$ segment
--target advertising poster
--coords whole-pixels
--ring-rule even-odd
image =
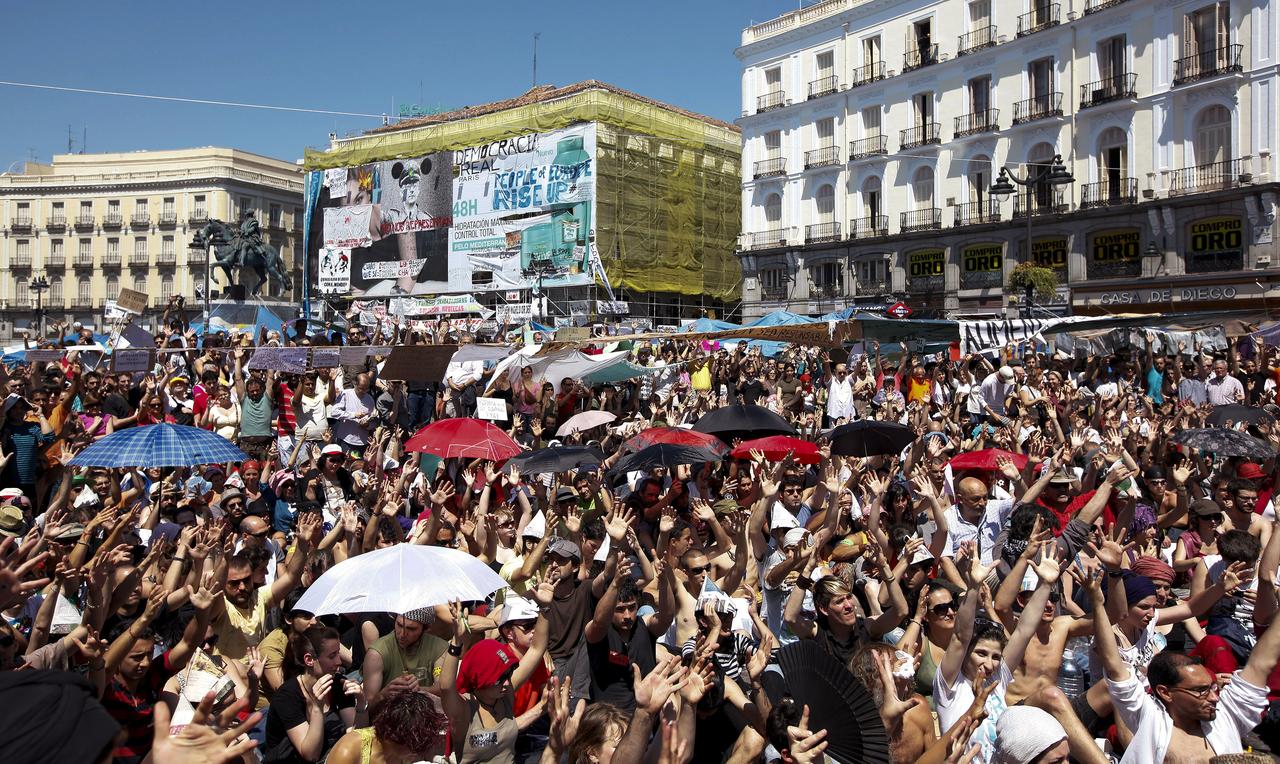
[[[332,295],[348,294],[350,290],[350,249],[322,247],[319,251],[317,281],[317,289],[321,294]]]
[[[1141,274],[1141,230],[1135,228],[1127,229],[1106,230],[1094,233],[1089,237],[1088,266],[1090,277],[1109,276],[1135,276]]]
[[[961,255],[961,288],[981,288],[998,287],[1003,284],[1003,246],[999,243],[984,243],[967,246],[963,249]]]
[[[943,289],[944,283],[946,254],[943,248],[928,248],[907,253],[907,283],[909,291],[916,292],[939,290]]]
[[[1067,237],[1061,236],[1035,238],[1032,243],[1032,262],[1040,266],[1050,268],[1056,271],[1067,271],[1069,244]]]
[[[1186,272],[1191,273],[1204,273],[1242,270],[1245,266],[1244,251],[1244,222],[1240,216],[1223,216],[1192,221],[1187,228]]]

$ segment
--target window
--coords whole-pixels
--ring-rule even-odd
[[[778,92],[782,90],[782,76],[781,67],[772,67],[765,70],[764,74],[765,78],[765,86],[764,91],[766,94]]]
[[[817,54],[815,61],[817,78],[820,79],[827,77],[832,76],[834,72],[834,54],[831,50]]]
[[[818,120],[815,124],[817,137],[817,147],[824,148],[834,146],[835,142],[834,117],[829,117]]]
[[[206,197],[205,195],[195,195],[193,199],[193,205],[194,209],[193,216],[197,219],[204,219],[208,217]]]
[[[1118,199],[1125,191],[1125,181],[1128,176],[1127,136],[1121,128],[1111,127],[1103,131],[1099,138],[1098,154],[1099,168],[1099,178],[1103,183],[1104,197],[1113,200]]]
[[[1054,91],[1054,59],[1050,57],[1030,62],[1028,66],[1028,87],[1030,95],[1036,105],[1036,109],[1041,112],[1047,111],[1053,108],[1051,104],[1051,95]]]
[[[162,302],[167,303],[174,293],[174,277],[169,274],[161,275],[160,284],[160,297]]]
[[[51,219],[56,222],[65,221],[65,207],[63,202],[53,202],[52,204]]]
[[[149,200],[145,198],[135,200],[135,214],[139,216],[146,216],[148,213],[148,208]]]
[[[1194,161],[1196,165],[1208,165],[1227,161],[1231,150],[1231,113],[1225,106],[1215,105],[1202,110],[1197,118],[1194,148]]]
[[[120,220],[121,211],[120,200],[108,200],[107,205],[107,215],[109,219],[116,221]]]
[[[92,301],[91,292],[91,282],[89,278],[83,276],[78,278],[77,285],[77,304],[84,306],[91,305]]]
[[[24,239],[16,240],[16,261],[15,265],[20,266],[31,266],[31,247],[30,240]]]
[[[970,204],[975,204],[978,212],[985,213],[991,210],[991,200],[989,196],[989,190],[992,180],[991,160],[986,155],[979,155],[970,160],[968,167],[968,187]]]
[[[863,39],[863,61],[865,66],[873,67],[883,62],[881,40],[880,35]]]
[[[114,275],[109,275],[106,280],[106,299],[115,301],[119,294],[120,289],[118,276]]]
[[[1033,146],[1029,153],[1025,173],[1029,177],[1034,177],[1043,174],[1045,170],[1051,167],[1055,151],[1051,144],[1042,142]],[[1053,205],[1054,193],[1054,187],[1046,181],[1042,181],[1034,186],[1032,190],[1034,194],[1034,204],[1038,207],[1049,207]]]
[[[107,243],[105,264],[119,264],[121,255],[120,252],[120,240],[117,238],[108,238]]]
[[[931,19],[926,19],[914,23],[911,30],[911,36],[909,43],[914,42],[914,49],[920,52],[922,56],[932,48],[932,42]]]
[[[1216,62],[1215,51],[1227,48],[1230,43],[1230,29],[1229,4],[1226,0],[1203,7],[1185,16],[1183,37],[1184,57],[1194,57],[1200,60],[1198,64],[1201,71],[1213,71]]]
[[[162,247],[161,256],[164,261],[171,262],[176,258],[175,237],[171,236],[164,236],[162,239]]]
[[[83,219],[90,219],[93,213],[93,209],[92,201],[81,201],[79,207],[79,216]]]
[[[28,283],[26,279],[22,277],[15,277],[15,298],[19,307],[24,307],[30,304],[31,301],[28,289]]]
[[[990,0],[971,0],[968,7],[968,17],[970,30],[981,30],[991,24],[991,4]]]
[[[815,196],[815,205],[818,221],[821,223],[829,223],[834,222],[835,214],[835,209],[834,188],[830,185],[823,185],[818,190]]]
[[[887,281],[887,261],[881,257],[865,259],[858,259],[854,264],[855,283],[858,289],[864,291],[877,290],[883,288]]]
[[[149,258],[147,239],[140,237],[134,239],[134,250],[132,262],[146,264]]]
[[[764,140],[766,157],[771,159],[780,157],[781,151],[781,131],[775,130],[764,133]]]
[[[844,270],[840,261],[829,260],[810,266],[810,279],[812,284],[819,296],[830,298],[840,296],[844,291]]]
[[[17,218],[20,220],[30,221],[30,202],[17,202],[16,205]]]
[[[772,193],[766,199],[764,208],[766,225],[771,229],[777,228],[780,224],[782,219],[782,200],[780,194]]]
[[[923,128],[933,122],[933,94],[929,92],[914,95],[913,100],[915,127]]]
[[[990,109],[990,102],[991,80],[990,76],[981,76],[969,80],[967,84],[967,91],[970,107],[970,112],[976,115],[982,115],[981,119],[985,119],[986,112]]]
[[[139,274],[134,276],[133,281],[133,287],[134,291],[146,293],[148,291],[147,284],[147,279],[145,275]]]
[[[912,198],[914,210],[926,210],[934,207],[934,173],[930,167],[919,167],[913,176],[912,183]]]
[[[862,109],[862,121],[864,137],[869,138],[882,135],[882,130],[881,121],[882,111],[880,106],[873,106]]]
[[[1119,35],[1099,42],[1097,49],[1099,74],[1100,79],[1104,81],[1112,80],[1126,74],[1128,70],[1126,62],[1126,35]]]
[[[252,201],[250,197],[238,197],[236,220],[240,220],[244,215],[252,209]]]
[[[65,257],[64,240],[60,239],[52,239],[50,247],[50,265],[62,266],[65,262]]]
[[[759,275],[762,293],[767,299],[782,299],[786,293],[787,275],[783,268],[774,267],[761,269]]]
[[[62,306],[64,303],[63,284],[63,280],[61,276],[54,276],[49,280],[50,286],[49,292],[50,296],[49,302],[53,306]]]
[[[268,221],[270,226],[278,228],[282,227],[282,207],[278,204],[271,204],[269,207],[269,214]]]
[[[879,226],[877,220],[881,215],[881,182],[879,177],[874,176],[867,179],[864,183],[862,191],[862,200],[864,217],[869,218],[869,222],[872,227]]]

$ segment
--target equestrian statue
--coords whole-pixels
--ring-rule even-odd
[[[223,268],[228,285],[234,283],[233,268],[247,267],[253,269],[259,277],[259,281],[250,291],[253,297],[257,297],[262,287],[269,279],[286,291],[292,290],[292,283],[283,260],[275,246],[261,240],[261,226],[252,212],[245,212],[238,227],[217,220],[210,220],[194,233],[194,246],[206,248],[212,247],[214,255],[213,268]]]

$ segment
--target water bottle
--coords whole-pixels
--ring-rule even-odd
[[[1074,700],[1084,692],[1085,686],[1085,678],[1075,659],[1074,651],[1067,647],[1064,652],[1057,682],[1058,688],[1070,699]]]

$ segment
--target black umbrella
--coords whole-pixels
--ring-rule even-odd
[[[1231,429],[1218,428],[1184,430],[1174,435],[1171,442],[1221,456],[1232,457],[1243,457],[1259,461],[1272,458],[1277,454],[1271,445],[1243,432]]]
[[[798,703],[809,706],[809,727],[811,731],[826,729],[828,746],[825,752],[829,757],[843,764],[889,764],[889,740],[874,699],[866,687],[838,660],[826,652],[816,640],[799,640],[781,648],[778,659],[792,696]]]
[[[605,459],[604,455],[600,449],[594,447],[576,446],[556,446],[525,453],[507,460],[506,465],[518,467],[524,474],[557,473],[574,469],[584,465],[598,465]]]
[[[622,457],[609,472],[610,476],[618,476],[635,471],[646,471],[656,466],[664,466],[671,469],[679,465],[688,465],[719,461],[721,457],[707,448],[663,443],[659,443]]]
[[[1277,421],[1273,415],[1261,408],[1236,404],[1216,406],[1205,422],[1212,427],[1225,427],[1229,423],[1238,424],[1243,423],[1253,425],[1262,423],[1273,424]]]
[[[899,423],[873,420],[858,420],[836,427],[830,434],[832,454],[861,457],[880,455],[897,454],[910,445],[916,436],[912,429]]]
[[[698,432],[716,435],[727,441],[735,437],[749,439],[777,434],[795,436],[797,433],[793,426],[780,416],[769,409],[756,405],[733,405],[715,409],[705,414],[694,424],[693,429]]]

